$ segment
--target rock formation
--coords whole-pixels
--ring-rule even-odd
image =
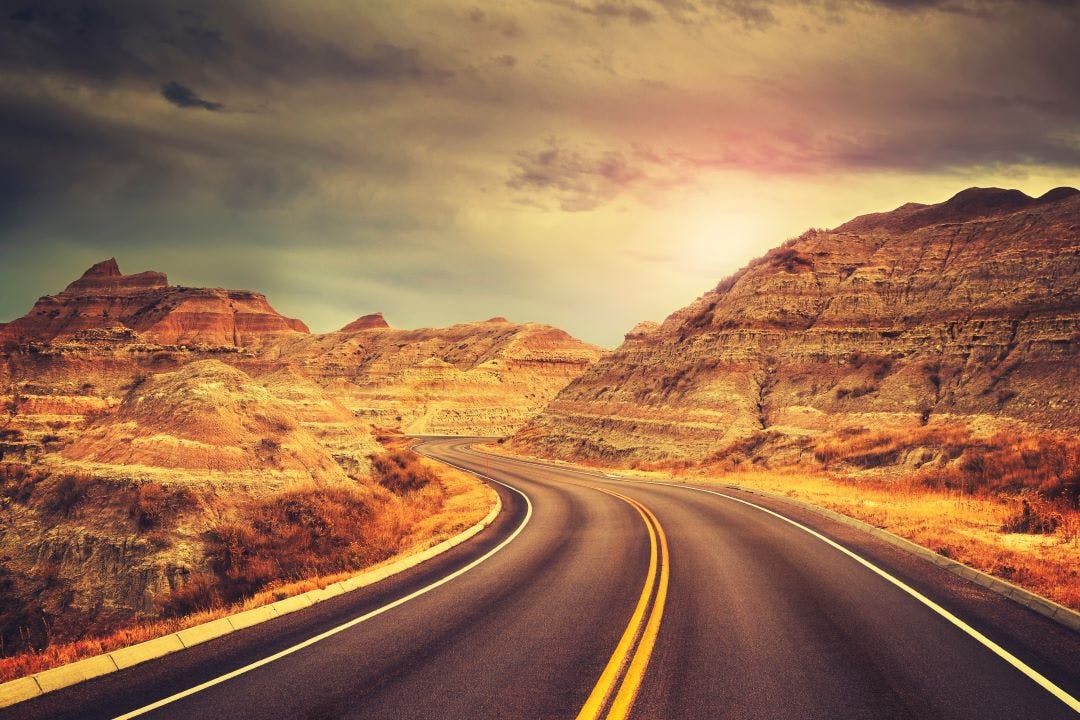
[[[164,273],[150,271],[124,276],[113,258],[93,266],[61,293],[40,298],[28,314],[0,328],[0,342],[45,341],[71,336],[80,331],[125,328],[138,332],[149,340],[164,344],[247,347],[260,345],[266,338],[284,334],[309,333],[303,322],[282,316],[271,307],[264,296],[256,292],[170,286]]]
[[[163,273],[122,274],[113,259],[95,265],[59,294],[41,298],[28,315],[0,327],[0,644],[8,651],[110,630],[136,619],[156,617],[184,600],[188,611],[209,601],[200,588],[229,600],[264,583],[320,567],[337,571],[374,561],[393,551],[395,532],[405,537],[441,505],[443,492],[438,486],[410,495],[378,483],[372,457],[385,450],[377,440],[397,429],[446,434],[498,434],[512,432],[600,356],[600,350],[546,325],[514,325],[501,318],[443,329],[395,330],[378,314],[364,316],[337,332],[311,336],[301,322],[282,317],[256,292],[170,287]],[[284,543],[307,537],[309,555],[291,558],[301,566],[287,573],[272,552],[271,535]],[[245,550],[244,571],[222,564],[221,547],[254,542],[261,550]],[[337,543],[335,552],[322,553],[319,543]],[[324,520],[338,529],[323,533]]]
[[[348,333],[365,330],[386,328],[390,327],[380,312],[362,316],[341,328],[339,332]]]
[[[907,204],[891,212],[863,216],[830,231],[810,231],[767,253],[658,325],[640,324],[627,334],[625,342],[564,389],[513,441],[517,448],[551,456],[617,464],[673,460],[700,461],[768,447],[762,458],[773,463],[812,461],[813,438],[827,432],[919,427],[952,418],[981,434],[1004,428],[1077,431],[1080,419],[1080,192],[1061,187],[1035,199],[1017,191],[972,188],[936,205]]]
[[[541,410],[555,393],[602,356],[602,351],[550,326],[538,324],[512,324],[501,318],[434,329],[398,330],[372,320],[364,317],[336,333],[287,339],[277,343],[273,352],[326,390],[361,419],[383,427],[395,427],[412,434],[497,435],[510,434]]]

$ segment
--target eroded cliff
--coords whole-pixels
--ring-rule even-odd
[[[998,432],[1076,431],[1080,418],[1080,193],[1063,187],[1033,199],[1017,191],[971,188],[938,205],[908,204],[894,211],[861,217],[830,231],[810,231],[767,253],[658,325],[638,325],[621,346],[567,386],[544,411],[513,438],[516,448],[549,456],[624,465],[660,461],[702,462],[736,455],[769,464],[822,462],[822,439],[828,434],[869,435],[887,430],[931,437],[933,429],[947,423],[979,438]],[[897,451],[888,462],[948,462],[934,447],[929,453]]]

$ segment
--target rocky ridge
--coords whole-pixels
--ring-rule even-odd
[[[352,323],[336,333],[282,340],[273,351],[363,419],[381,427],[395,427],[411,434],[503,435],[512,433],[546,405],[555,393],[602,356],[602,351],[550,326],[535,323],[515,324],[498,317],[483,322],[458,324],[450,327],[404,330],[391,328],[385,323]]]
[[[170,286],[164,273],[150,271],[123,276],[114,258],[95,264],[60,293],[40,298],[28,314],[0,328],[0,343],[45,342],[73,336],[82,330],[129,329],[148,341],[165,344],[250,347],[277,335],[310,332],[301,321],[282,316],[273,309],[262,294],[248,291]]]
[[[767,253],[658,325],[642,323],[627,334],[625,342],[561,391],[545,411],[517,434],[512,444],[522,450],[549,456],[619,465],[671,461],[704,462],[736,454],[769,464],[819,462],[820,438],[831,433],[905,432],[952,422],[979,436],[999,432],[1075,431],[1080,425],[1080,362],[1080,192],[1062,187],[1033,199],[1017,191],[972,188],[936,205],[907,204],[891,212],[863,216],[830,231],[810,231]],[[932,453],[907,452],[890,459],[896,462],[948,462]]]

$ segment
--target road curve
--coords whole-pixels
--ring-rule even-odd
[[[562,468],[488,456],[487,467],[505,469],[530,465],[551,482],[599,482],[649,507],[667,532],[671,557],[671,590],[653,658],[631,715],[636,718],[947,718],[1048,720],[1079,717],[1068,704],[1080,696],[1080,636],[1034,612],[856,530],[785,503],[725,489],[721,495],[689,487],[628,482]],[[911,593],[920,594],[1043,679],[1065,698],[1057,697]],[[829,539],[865,561],[861,562],[829,543]],[[897,581],[892,583],[868,564]]]
[[[1019,718],[1037,720],[1078,717],[1067,705],[899,586],[804,529],[741,502],[683,487],[643,484],[478,453],[460,439],[426,441],[423,452],[494,480],[505,509],[490,529],[451,551],[392,579],[166,657],[1,710],[2,718],[111,718],[122,716],[287,651],[280,657],[137,716],[150,718],[641,718]],[[966,621],[1068,696],[1080,696],[1080,636],[1028,610],[868,536],[781,502],[743,496],[820,532]],[[356,622],[393,602],[395,607]],[[322,634],[320,641],[290,650]]]

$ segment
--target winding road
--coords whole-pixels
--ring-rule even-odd
[[[644,483],[486,454],[459,438],[426,440],[420,451],[486,478],[500,494],[504,510],[488,530],[443,555],[377,584],[174,654],[0,710],[2,718],[368,718],[635,718],[643,720],[706,718],[868,718],[948,718],[1044,720],[1080,717],[1080,635],[1001,597],[866,534],[792,505],[730,490]]]

